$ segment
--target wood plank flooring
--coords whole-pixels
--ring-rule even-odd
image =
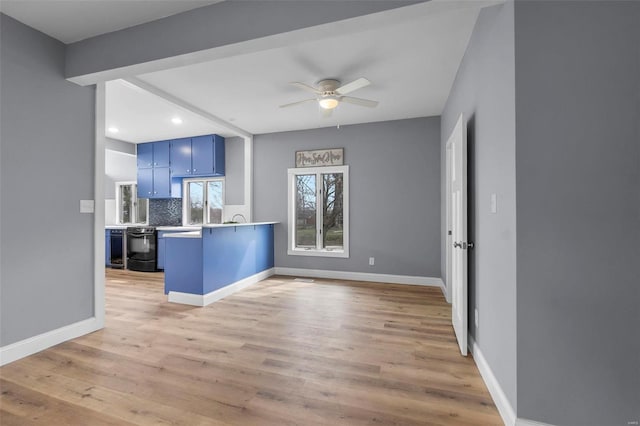
[[[163,275],[108,269],[106,287],[106,327],[98,332],[67,342],[0,368],[0,425],[20,425],[310,425],[501,425],[501,420],[471,357],[460,357],[450,321],[450,308],[437,288],[333,280],[297,281],[290,277],[274,277],[204,308],[167,303],[163,291]]]

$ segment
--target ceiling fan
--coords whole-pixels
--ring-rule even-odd
[[[324,116],[329,116],[333,110],[342,102],[373,108],[379,105],[377,101],[346,96],[346,94],[367,86],[372,83],[365,78],[361,77],[349,83],[342,85],[340,81],[335,79],[324,79],[319,81],[315,87],[299,82],[292,82],[291,84],[297,87],[315,94],[317,98],[312,98],[283,105],[279,108],[285,108],[309,102],[318,102],[319,106],[324,110]]]

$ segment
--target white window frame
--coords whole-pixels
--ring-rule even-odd
[[[131,217],[136,219],[139,215],[137,214],[139,203],[138,204],[137,185],[137,181],[124,181],[120,182],[116,182],[115,185],[116,223],[123,225],[148,225],[149,217],[149,202],[147,198],[146,207],[146,222],[120,222],[122,208],[121,203],[121,196],[122,186],[132,186],[132,190],[134,197],[133,201],[134,205]]]
[[[203,182],[204,186],[203,203],[208,207],[208,194],[206,189],[207,185],[207,182],[216,181],[222,182],[222,204],[221,223],[224,223],[225,205],[225,177],[203,177],[199,178],[187,178],[183,179],[182,196],[182,208],[183,226],[195,226],[210,225],[209,209],[203,207],[203,224],[193,224],[189,223],[190,216],[189,213],[189,206],[190,204],[189,199],[188,184],[191,182]]]
[[[342,166],[293,168],[288,169],[288,255],[328,257],[345,258],[349,258],[349,165]],[[297,248],[295,239],[296,223],[296,175],[302,175],[317,174],[316,182],[322,183],[321,174],[343,173],[343,249],[338,249],[321,247],[322,243],[323,223],[323,209],[321,203],[321,189],[317,188],[316,195],[316,248]]]

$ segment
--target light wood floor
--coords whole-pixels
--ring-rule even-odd
[[[327,280],[300,282],[288,277],[274,277],[204,308],[167,303],[162,290],[163,275],[108,270],[106,289],[106,328],[0,368],[0,423],[4,425],[127,425],[131,424],[236,425],[487,425],[503,424],[471,358],[460,357],[450,322],[450,307],[436,288]]]

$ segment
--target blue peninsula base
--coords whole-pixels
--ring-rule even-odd
[[[262,223],[223,225],[203,227],[201,232],[189,232],[165,235],[165,291],[169,301],[198,306],[205,306],[272,275],[274,264],[274,222]]]

